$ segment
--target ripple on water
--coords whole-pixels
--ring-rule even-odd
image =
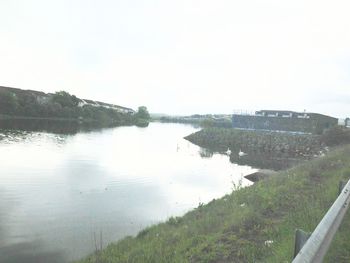
[[[144,227],[175,215],[180,215],[192,208],[197,207],[199,202],[206,202],[219,197],[231,191],[231,181],[241,177],[241,173],[246,174],[254,170],[247,166],[241,166],[230,163],[228,157],[217,154],[204,154],[199,148],[181,138],[197,130],[189,125],[152,123],[148,128],[123,127],[73,135],[57,134],[41,132],[0,131],[0,154],[2,161],[0,168],[0,221],[0,263],[4,254],[14,256],[19,263],[25,255],[29,257],[25,262],[38,260],[35,256],[31,257],[26,253],[31,250],[44,258],[49,255],[58,260],[75,259],[91,253],[94,249],[92,234],[103,231],[105,244],[125,236],[135,234]],[[11,249],[18,249],[17,254],[10,254]]]

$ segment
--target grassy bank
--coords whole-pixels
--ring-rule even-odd
[[[337,197],[338,183],[341,179],[350,179],[350,145],[333,150],[323,157],[318,158],[277,174],[248,188],[237,189],[227,196],[213,201],[206,205],[202,205],[182,217],[171,218],[166,222],[144,229],[135,237],[127,237],[120,241],[109,245],[106,249],[78,262],[228,262],[291,262],[294,245],[294,232],[296,228],[301,228],[306,231],[312,231]],[[326,262],[350,262],[350,216],[348,212],[327,256]],[[270,246],[264,245],[267,240],[274,241]]]

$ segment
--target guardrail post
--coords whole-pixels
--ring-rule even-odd
[[[302,248],[311,235],[311,233],[306,232],[300,229],[296,229],[295,234],[295,243],[294,254],[293,258],[297,257],[296,256]]]
[[[339,196],[342,192],[342,191],[346,184],[346,182],[342,181],[341,181],[339,183],[339,189],[338,194]]]

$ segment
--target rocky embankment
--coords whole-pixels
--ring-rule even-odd
[[[266,153],[278,156],[281,155],[285,155],[291,157],[311,157],[319,154],[323,152],[326,146],[321,136],[308,134],[296,134],[275,132],[257,131],[250,131],[231,129],[211,128],[201,130],[184,138],[191,142],[202,147],[209,148],[218,151],[224,151],[228,149],[247,152],[257,152]]]

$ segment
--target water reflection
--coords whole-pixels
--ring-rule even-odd
[[[13,203],[11,202],[12,203],[7,202],[6,206],[5,203],[6,202],[0,201],[0,247],[4,245],[5,244],[6,234],[6,228],[5,223],[8,219],[7,216],[10,211],[11,207],[13,207]],[[4,195],[4,191],[1,187],[0,190],[0,200],[4,200],[5,194]]]
[[[61,134],[75,134],[82,131],[87,131],[94,130],[98,129],[98,126],[92,123],[91,124],[81,123],[78,121],[61,120],[39,119],[29,119],[25,118],[23,119],[17,118],[19,119],[0,119],[0,130],[25,131],[38,131],[54,133]]]
[[[22,262],[31,263],[48,263],[46,262],[55,263],[63,263],[68,262],[62,251],[48,251],[44,252],[42,249],[43,245],[40,241],[34,241],[36,242],[19,243],[3,247],[0,247],[0,262],[13,263],[24,263]]]
[[[230,155],[230,161],[234,163],[236,163],[240,165],[248,165],[253,167],[262,169],[281,170],[286,169],[304,160],[300,159],[294,158],[288,156],[284,156],[280,155],[278,156],[271,154],[255,152],[251,152],[246,155],[242,156],[237,155],[239,154],[234,153]]]
[[[44,263],[49,262],[54,262],[61,263],[68,262],[63,252],[64,251],[51,251],[47,250],[44,243],[37,240],[29,242],[20,241],[26,238],[22,235],[12,235],[9,233],[11,221],[16,220],[10,215],[18,204],[18,198],[11,196],[11,194],[6,192],[2,189],[0,189],[0,258],[0,262],[13,263],[20,263],[25,262],[34,263],[40,262]],[[12,240],[12,243],[7,241]]]
[[[124,127],[74,134],[51,134],[43,132],[11,131],[0,130],[3,138],[0,142],[0,154],[2,161],[0,168],[0,184],[3,189],[0,200],[0,252],[3,258],[17,247],[19,262],[26,254],[29,260],[44,261],[48,255],[62,261],[76,259],[94,251],[93,235],[102,231],[104,245],[128,235],[133,235],[146,226],[166,219],[171,216],[180,215],[197,206],[201,202],[207,203],[214,198],[219,198],[232,190],[232,180],[236,182],[246,175],[255,171],[252,167],[230,163],[227,155],[210,153],[181,138],[195,131],[194,127],[178,124],[169,124],[151,123],[148,128]],[[28,247],[43,257],[31,257]],[[243,185],[249,185],[250,181],[244,180]]]
[[[245,165],[253,167],[257,169],[268,169],[277,171],[286,169],[291,167],[298,163],[303,161],[306,159],[292,157],[285,153],[281,153],[277,155],[276,154],[256,151],[252,151],[247,149],[240,149],[230,149],[231,153],[228,155],[231,162],[235,164],[241,165]],[[199,151],[199,155],[203,158],[209,158],[213,157],[216,153],[227,154],[226,152],[205,148],[201,148]],[[244,155],[240,155],[239,152],[244,152]]]
[[[14,143],[21,143],[28,144],[33,143],[37,145],[39,144],[37,143],[45,143],[49,142],[54,143],[57,147],[66,143],[67,138],[69,138],[69,135],[61,134],[49,134],[42,132],[37,132],[25,131],[17,130],[15,131],[11,130],[0,130],[0,139],[1,145],[10,145]]]

